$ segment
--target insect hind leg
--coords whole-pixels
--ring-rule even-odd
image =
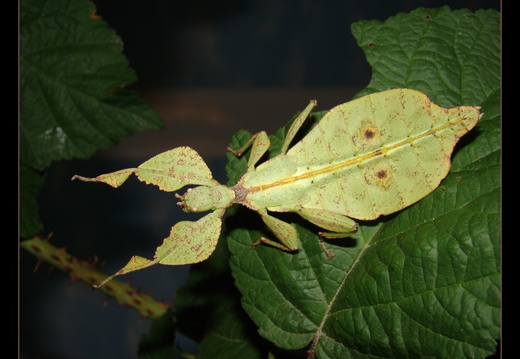
[[[323,238],[345,238],[357,232],[358,228],[358,224],[350,218],[344,215],[338,213],[320,209],[307,208],[300,206],[295,212],[308,221],[328,231],[329,232],[319,232],[320,240],[320,246],[330,260],[335,255],[327,249],[323,240]]]
[[[258,244],[263,243],[268,244],[274,247],[281,249],[285,251],[295,251],[299,249],[299,245],[298,235],[296,229],[292,225],[272,216],[266,213],[268,212],[264,210],[258,212],[264,222],[280,241],[282,243],[275,242],[268,239],[264,237],[260,238],[257,242],[253,243],[253,247],[256,247]]]

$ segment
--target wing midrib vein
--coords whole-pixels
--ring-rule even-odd
[[[358,164],[375,157],[384,156],[391,151],[409,144],[453,126],[462,121],[463,117],[459,117],[455,121],[446,123],[440,126],[436,127],[412,137],[397,142],[391,145],[384,146],[361,155],[357,155],[341,162],[330,164],[318,169],[313,169],[301,174],[280,179],[271,183],[251,187],[247,190],[250,192],[255,192],[264,191],[271,188],[289,184],[302,180],[315,177],[322,174],[333,172],[342,168]]]

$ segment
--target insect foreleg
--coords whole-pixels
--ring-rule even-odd
[[[238,150],[234,150],[228,146],[227,150],[239,157],[249,148],[252,147],[251,151],[251,155],[248,161],[248,170],[254,167],[254,166],[267,151],[270,145],[270,141],[265,131],[262,131],[255,134]],[[285,138],[281,151],[281,155],[287,152],[289,146],[304,122],[310,114],[312,110],[317,104],[317,100],[311,100],[307,106],[298,116],[293,122],[290,127]]]
[[[316,225],[334,233],[323,233],[322,236],[330,238],[338,238],[347,237],[355,233],[358,228],[358,224],[353,220],[345,215],[321,209],[316,209],[300,207],[296,212],[303,218]]]
[[[286,135],[281,151],[282,154],[285,154],[287,151],[289,146],[297,133],[312,110],[317,104],[317,100],[311,100],[307,106],[298,116],[293,122],[290,127]]]
[[[252,147],[250,156],[248,162],[248,171],[254,169],[254,166],[261,158],[267,151],[270,145],[270,141],[265,131],[262,131],[255,134],[238,150],[234,150],[229,147],[228,146],[227,150],[232,153],[239,157],[250,147]]]
[[[350,218],[344,215],[321,209],[314,209],[301,207],[295,212],[308,221],[331,232],[319,232],[320,237],[328,238],[345,238],[355,233],[358,229],[358,224]],[[320,238],[320,245],[329,258],[330,260],[334,255],[325,246],[322,239]]]

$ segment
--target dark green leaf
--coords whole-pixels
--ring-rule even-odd
[[[25,0],[20,3],[20,162],[30,170],[21,172],[21,216],[22,232],[29,236],[35,234],[37,229],[42,227],[35,215],[37,209],[34,204],[36,191],[27,187],[26,183],[35,183],[37,179],[24,177],[45,170],[53,161],[76,158],[87,158],[96,151],[113,145],[122,139],[139,130],[160,128],[163,124],[157,114],[134,94],[122,89],[136,80],[135,75],[122,53],[123,48],[121,40],[95,12],[95,6],[89,1],[52,0],[48,1]]]
[[[373,77],[367,88],[360,92],[358,96],[391,88],[401,87],[417,89],[429,95],[435,103],[445,107],[451,107],[459,105],[478,105],[500,86],[500,16],[495,10],[481,10],[473,13],[468,10],[458,10],[452,11],[447,7],[432,9],[419,8],[408,14],[402,13],[388,19],[384,23],[374,20],[365,20],[354,23],[351,27],[358,44],[363,50],[372,68]]]
[[[267,347],[265,341],[256,334],[255,327],[245,313],[239,303],[237,294],[233,300],[229,300],[227,304],[216,307],[212,314],[213,322],[206,335],[199,345],[198,359],[238,359],[242,358],[255,359],[266,358],[265,351]]]
[[[170,307],[167,312],[159,318],[153,320],[151,324],[150,332],[142,336],[139,345],[138,355],[139,359],[169,359],[174,358],[175,353],[174,348],[175,329],[174,322],[175,318]]]
[[[26,0],[21,3],[20,23],[21,117],[21,160],[41,171],[54,160],[89,157],[98,149],[107,147],[138,130],[160,127],[161,121],[148,105],[139,101],[137,97],[120,89],[136,80],[135,74],[122,54],[123,47],[120,39],[103,20],[95,15],[95,8],[92,2],[59,0],[45,1]]]
[[[20,235],[24,238],[28,238],[34,234],[44,230],[39,218],[37,198],[44,181],[44,176],[43,174],[28,167],[22,163],[20,167]]]
[[[161,121],[148,105],[138,100],[137,96],[120,89],[136,80],[135,74],[122,54],[123,47],[120,39],[103,20],[95,15],[95,8],[90,1],[55,0],[43,2],[32,0],[26,0],[21,3],[20,30],[21,106],[21,160],[41,171],[54,160],[89,157],[98,149],[109,147],[138,130],[161,127]]]

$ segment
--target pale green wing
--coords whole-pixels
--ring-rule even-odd
[[[98,182],[106,183],[113,187],[119,187],[125,182],[132,173],[136,174],[140,180],[148,184],[153,184],[158,186],[162,190],[168,192],[175,191],[187,185],[213,185],[217,183],[213,178],[211,172],[204,161],[198,153],[189,147],[178,147],[155,156],[142,164],[137,168],[125,169],[106,174],[101,175],[94,178],[89,178],[75,175],[72,179],[79,179],[83,181]]]
[[[298,166],[291,185],[303,186],[307,188],[304,206],[308,208],[325,209],[347,215],[354,218],[367,220],[398,211],[421,199],[436,188],[449,171],[452,151],[459,138],[475,126],[480,118],[479,107],[463,106],[445,109],[431,102],[425,94],[412,89],[394,89],[366,96],[338,106],[329,111],[305,138],[296,144],[287,152],[287,156],[296,158]]]

